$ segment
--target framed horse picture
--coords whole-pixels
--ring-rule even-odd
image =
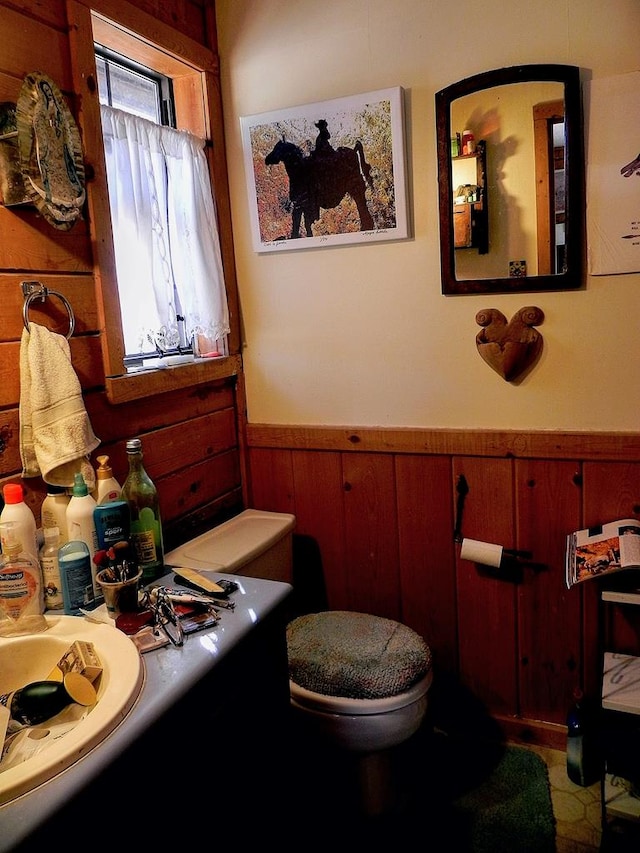
[[[402,239],[409,237],[406,190],[403,91],[398,87],[240,118],[254,248],[257,253]]]

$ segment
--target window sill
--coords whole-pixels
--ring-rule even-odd
[[[218,359],[203,359],[186,364],[149,369],[119,376],[106,377],[105,382],[107,398],[113,404],[124,403],[191,386],[238,375],[242,368],[241,355],[232,355]]]

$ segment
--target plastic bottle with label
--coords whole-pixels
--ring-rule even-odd
[[[61,545],[58,527],[45,527],[43,531],[44,541],[40,551],[40,560],[44,589],[44,602],[46,610],[63,610],[64,602],[58,556],[58,552]]]
[[[599,775],[596,736],[594,724],[591,711],[581,688],[577,687],[573,692],[573,703],[567,715],[567,775],[574,783],[583,787],[588,787],[596,781]]]
[[[112,467],[109,464],[109,457],[105,455],[97,456],[98,467],[96,470],[96,485],[95,498],[98,505],[106,503],[111,503],[120,500],[122,488],[113,475]]]
[[[24,492],[20,483],[8,483],[3,487],[4,507],[0,513],[0,523],[14,522],[14,530],[16,539],[20,541],[25,552],[39,565],[39,549],[37,537],[37,528],[34,514],[24,501]],[[2,538],[2,551],[5,552],[5,542]]]
[[[63,545],[67,540],[67,530],[66,511],[70,500],[70,496],[65,487],[58,486],[47,484],[47,494],[43,501],[41,509],[41,525],[43,529],[55,527],[58,528],[59,536],[59,546]]]
[[[73,491],[66,512],[68,542],[80,541],[85,543],[89,551],[90,566],[94,588],[94,594],[97,598],[101,593],[95,577],[97,571],[93,558],[98,548],[97,533],[94,518],[94,510],[97,505],[95,500],[90,494],[81,472],[75,472]]]
[[[99,602],[96,599],[94,588],[94,574],[89,549],[85,542],[78,540],[71,540],[59,549],[58,556],[64,603],[64,613],[68,615],[82,615],[82,610],[93,610]]]
[[[130,439],[126,444],[129,466],[129,472],[122,490],[122,499],[129,503],[131,525],[130,529],[131,539],[139,566],[143,570],[142,583],[146,584],[160,576],[164,570],[164,558],[163,537],[159,501],[157,489],[143,466],[143,453],[140,439]]]
[[[128,502],[123,499],[105,504],[98,504],[94,511],[94,519],[97,535],[98,548],[106,550],[118,543],[130,541],[130,511]]]
[[[21,527],[17,522],[0,522],[0,528],[3,544],[3,553],[0,557],[0,636],[5,637],[16,636],[42,632],[48,627],[44,615],[44,601],[41,568],[39,562],[23,549],[21,538]]]

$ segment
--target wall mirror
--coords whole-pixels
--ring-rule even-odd
[[[579,69],[573,66],[544,64],[509,67],[486,72],[465,79],[436,93],[436,109],[442,286],[443,294],[498,293],[572,289],[581,285],[583,220],[583,180],[584,170]]]

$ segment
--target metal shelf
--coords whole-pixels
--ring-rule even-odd
[[[624,712],[630,714],[640,714],[640,657],[636,656],[609,652],[605,652],[604,657],[601,704],[604,709]]]
[[[616,817],[640,823],[640,797],[633,795],[630,791],[632,783],[610,773],[606,773],[604,783],[604,804],[609,816]]]
[[[640,656],[604,651],[603,646],[607,639],[605,635],[601,634],[602,663],[601,682],[601,699],[602,717],[600,725],[600,735],[602,750],[601,798],[603,829],[603,850],[607,849],[604,839],[613,842],[617,834],[616,825],[622,826],[626,823],[630,830],[636,833],[640,824],[640,794],[638,773],[640,765]],[[601,591],[601,608],[608,606],[640,606],[640,589],[605,589]],[[602,610],[601,633],[604,629],[604,610]]]

